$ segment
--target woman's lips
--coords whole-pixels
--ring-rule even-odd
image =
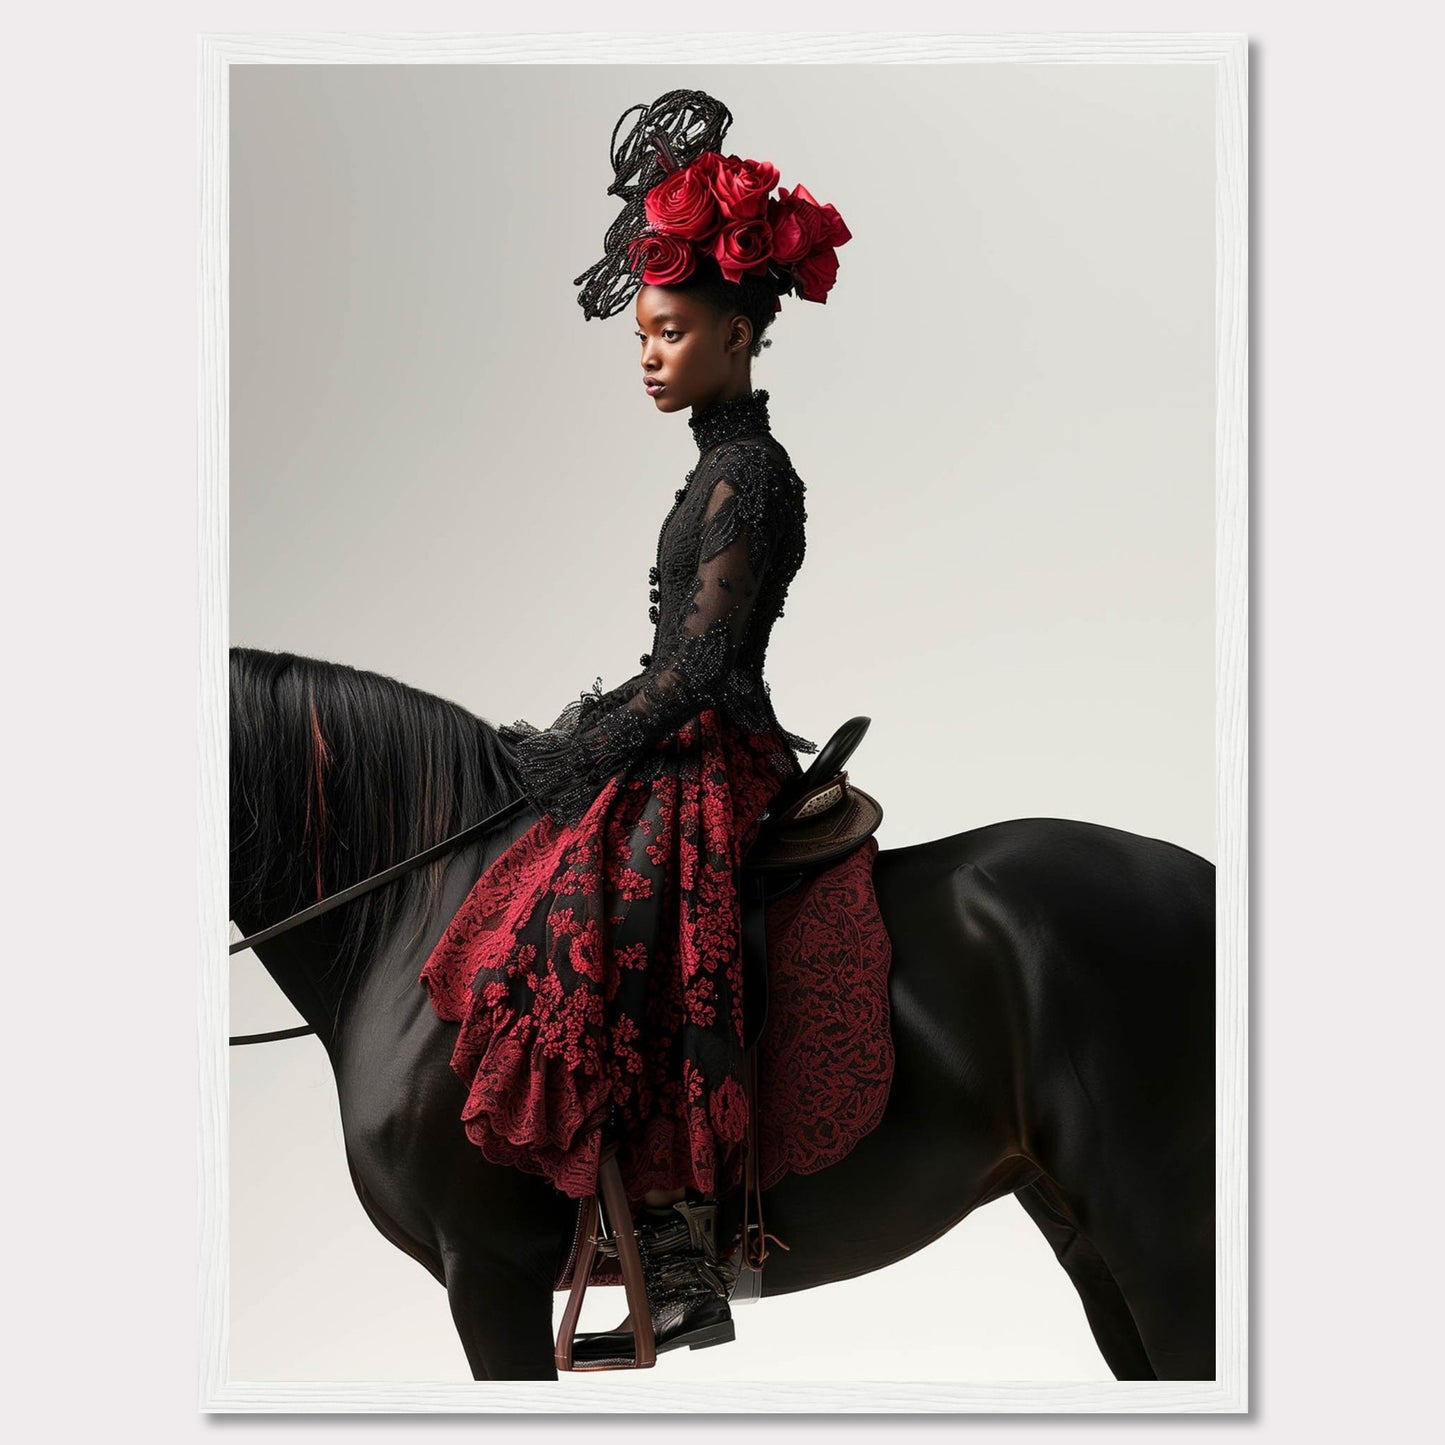
[[[650,379],[645,379],[644,384],[646,389],[650,395],[655,395],[665,388],[663,383]]]

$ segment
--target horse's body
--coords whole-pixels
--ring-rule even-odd
[[[840,1162],[811,1176],[786,1175],[763,1199],[767,1228],[791,1247],[771,1250],[762,1278],[764,1298],[876,1271],[932,1242],[980,1205],[1013,1192],[1041,1228],[1079,1292],[1100,1350],[1118,1379],[1214,1379],[1214,867],[1175,845],[1084,822],[1038,818],[1006,821],[917,846],[879,851],[874,883],[893,949],[890,986],[895,1072],[884,1120]],[[260,960],[326,1045],[337,1082],[348,1159],[357,1193],[378,1229],[443,1283],[474,1375],[480,1379],[554,1378],[553,1287],[572,1242],[577,1207],[541,1177],[487,1162],[459,1124],[465,1090],[448,1065],[457,1026],[438,1019],[417,977],[435,941],[487,863],[537,819],[528,805],[493,833],[448,857],[438,897],[411,890],[407,904],[363,943],[345,982],[329,976],[349,906],[259,948]],[[296,846],[232,915],[247,934],[305,902]],[[313,745],[337,707],[359,708],[357,673],[307,662]],[[232,691],[250,690],[247,738],[257,738],[258,690],[233,652]],[[255,799],[238,804],[233,766],[233,874],[238,816],[255,817]],[[319,699],[328,671],[348,677],[348,687]],[[517,794],[502,780],[481,817]],[[467,823],[439,814],[428,840]],[[372,678],[405,694],[413,711],[424,695]],[[256,760],[241,758],[240,776],[256,777]],[[278,717],[276,736],[305,731]]]

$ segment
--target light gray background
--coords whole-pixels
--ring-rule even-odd
[[[783,725],[819,740],[856,712],[874,719],[850,773],[885,805],[880,845],[892,848],[1019,816],[1077,817],[1171,840],[1213,859],[1213,90],[1208,71],[1184,66],[270,67],[232,71],[231,640],[369,667],[459,701],[491,720],[548,720],[595,677],[621,682],[650,642],[646,580],[660,520],[695,453],[683,415],[661,416],[643,393],[630,313],[585,325],[570,281],[597,257],[610,219],[608,138],[621,111],[677,85],[708,89],[735,113],[726,149],[765,159],[839,209],[854,232],[826,307],[787,300],[753,378],[771,392],[774,427],[808,485],[809,552],[769,651],[768,676]],[[231,1054],[231,1379],[466,1379],[441,1289],[370,1227],[346,1177],[333,1082],[313,1039]],[[934,1245],[874,1276],[737,1310],[738,1343],[667,1362],[677,1378],[1109,1379],[1068,1279],[1012,1200],[981,1210]],[[296,1017],[252,957],[234,963],[233,1030],[282,1027]],[[594,1291],[588,1325],[620,1319],[617,1291]]]

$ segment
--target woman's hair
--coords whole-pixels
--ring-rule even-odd
[[[723,317],[741,313],[752,322],[753,339],[748,354],[755,357],[772,342],[763,335],[777,314],[775,303],[779,293],[771,277],[744,274],[739,282],[730,282],[723,275],[716,261],[707,255],[698,255],[695,270],[686,279],[660,289],[681,292],[704,301]]]

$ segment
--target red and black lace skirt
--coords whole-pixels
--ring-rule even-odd
[[[737,870],[781,781],[779,738],[747,732],[719,709],[708,708],[655,745],[657,777],[620,775],[608,782],[575,828],[545,815],[488,866],[446,929],[420,975],[438,1015],[461,1024],[450,1064],[469,1090],[462,1116],[467,1134],[489,1160],[544,1175],[571,1198],[594,1194],[603,1139],[619,1138],[618,1164],[630,1199],[652,1190],[687,1186],[705,1194],[728,1193],[741,1184],[741,1151],[748,1119],[741,1078],[743,1025],[741,939]]]

